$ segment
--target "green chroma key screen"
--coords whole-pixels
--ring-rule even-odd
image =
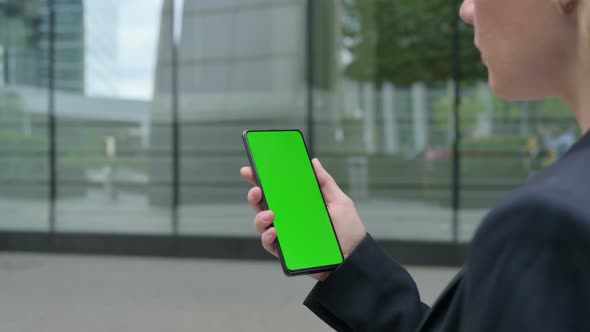
[[[247,131],[246,137],[250,152],[268,208],[274,212],[275,216],[274,225],[277,231],[277,237],[286,268],[291,272],[312,269],[340,264],[343,260],[342,254],[307,151],[302,134],[296,130],[288,131]]]

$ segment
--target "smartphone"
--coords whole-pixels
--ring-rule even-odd
[[[262,192],[262,205],[265,210],[271,209],[275,215],[274,226],[277,232],[276,244],[283,271],[287,276],[301,275],[333,270],[343,262],[343,255],[308,152],[302,133],[298,130],[247,130],[242,133],[243,140],[256,181]]]

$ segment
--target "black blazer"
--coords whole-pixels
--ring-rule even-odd
[[[405,269],[385,254],[368,234],[354,252],[323,282],[318,282],[303,303],[329,325],[339,331],[386,331],[399,332],[422,331],[472,331],[476,332],[515,331],[551,332],[560,331],[590,331],[590,134],[587,134],[558,162],[512,194],[489,213],[474,236],[470,250],[470,256],[463,268],[431,308],[421,302],[419,293],[414,281]]]

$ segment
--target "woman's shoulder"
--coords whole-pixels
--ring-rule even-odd
[[[519,190],[514,193],[523,196],[537,196],[542,193],[549,200],[555,199],[559,201],[563,199],[574,200],[587,199],[590,195],[590,163],[590,135],[589,135],[576,144],[564,157],[533,178]]]
[[[570,216],[576,220],[580,219],[590,222],[590,166],[590,140],[588,145],[581,145],[569,153],[563,158],[542,172],[501,201],[491,212],[486,219],[505,218],[507,214],[522,212],[539,213],[550,211]]]
[[[473,243],[493,241],[497,239],[505,243],[509,241],[531,242],[535,241],[540,244],[559,239],[565,240],[575,238],[590,244],[590,197],[586,193],[587,188],[583,188],[585,179],[581,180],[572,187],[545,179],[524,186],[512,194],[491,210],[482,223],[474,238]]]
[[[508,196],[489,212],[478,229],[472,242],[472,249],[493,244],[497,247],[506,244],[511,244],[517,246],[542,246],[549,242],[581,242],[585,245],[590,243],[590,166],[590,135],[586,140],[582,141],[563,158]]]

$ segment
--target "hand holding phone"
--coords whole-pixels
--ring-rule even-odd
[[[351,199],[342,192],[333,179],[316,158],[311,164],[306,153],[307,163],[314,168],[309,169],[317,175],[317,184],[321,190],[325,204],[338,238],[343,256],[347,257],[363,239],[366,233],[365,228],[357,212]],[[256,231],[262,235],[261,239],[265,250],[278,257],[280,253],[275,246],[277,231],[273,225],[276,215],[271,211],[266,211],[265,201],[254,170],[250,167],[242,167],[241,172],[242,176],[255,186],[248,192],[248,200],[253,209],[258,213],[255,219]],[[302,272],[297,270],[285,271],[288,275],[317,272],[322,267],[315,266]],[[329,236],[313,233],[316,226],[307,224],[306,228],[311,238],[315,235],[320,235],[319,239],[326,240]],[[328,276],[330,272],[322,272],[311,275],[316,279],[323,280]],[[303,143],[303,136],[292,136]],[[305,206],[300,206],[299,209],[305,209]],[[279,233],[279,245],[281,237]],[[297,131],[297,135],[301,134]]]

